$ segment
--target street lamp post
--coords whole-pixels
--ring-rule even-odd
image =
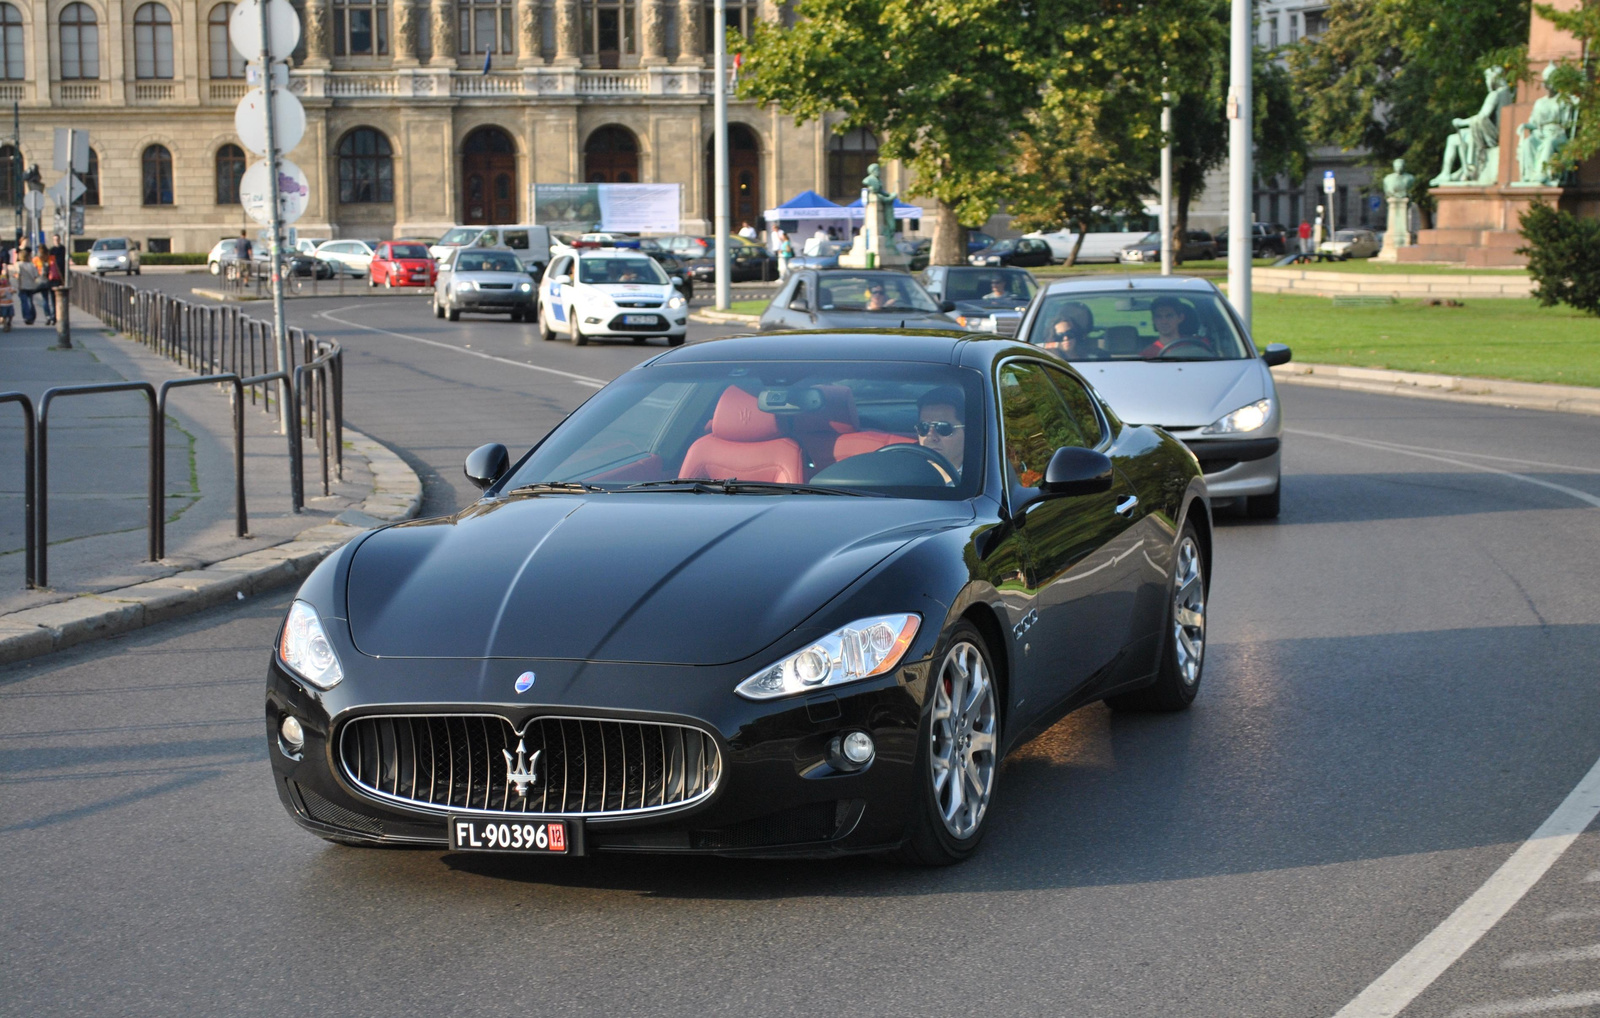
[[[1171,96],[1164,89],[1162,97],[1163,104],[1160,124],[1164,140],[1160,160],[1160,203],[1159,216],[1161,275],[1170,277],[1173,266],[1173,244],[1171,218],[1172,191]]]
[[[1248,331],[1251,321],[1251,275],[1253,248],[1252,213],[1253,154],[1252,149],[1252,0],[1232,0],[1230,82],[1228,103],[1230,158],[1228,276],[1230,301]]]
[[[726,0],[716,0],[714,7],[714,178],[715,305],[718,310],[727,310],[730,302],[729,257],[729,180],[727,138],[728,113],[727,109],[726,52]]]

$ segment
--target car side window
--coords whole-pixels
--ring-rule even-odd
[[[1004,440],[1005,461],[1012,487],[1035,489],[1041,484],[1048,464],[1055,451],[1063,447],[1092,447],[1089,437],[1074,419],[1060,393],[1047,375],[1043,365],[1035,362],[1017,360],[1004,362],[998,371],[998,385]]]
[[[1104,440],[1104,432],[1099,415],[1095,408],[1095,400],[1084,385],[1066,372],[1048,365],[1048,374],[1063,398],[1069,412],[1083,434],[1085,447],[1094,448]]]
[[[505,231],[503,237],[505,246],[514,250],[529,250],[529,233],[525,230],[517,230],[515,231]]]

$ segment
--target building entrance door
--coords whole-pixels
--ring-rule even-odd
[[[468,136],[463,145],[462,156],[462,223],[470,225],[489,225],[518,223],[515,145],[509,135],[501,129],[489,127],[479,129]]]
[[[639,181],[639,161],[638,142],[631,132],[619,126],[612,125],[600,128],[591,134],[585,146],[585,181],[592,183],[633,183]]]
[[[761,181],[759,143],[753,131],[742,124],[729,124],[729,200],[730,230],[738,231],[741,223],[747,222],[759,229],[762,225]],[[708,142],[706,150],[706,191],[708,207],[707,218],[713,221],[715,217],[715,169],[714,139]]]

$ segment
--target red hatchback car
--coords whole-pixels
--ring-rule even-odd
[[[370,262],[369,286],[375,287],[381,285],[386,287],[407,286],[425,287],[435,285],[436,266],[424,242],[397,240],[379,244]]]

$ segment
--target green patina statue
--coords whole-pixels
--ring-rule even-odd
[[[1497,66],[1484,70],[1484,78],[1487,95],[1478,112],[1470,117],[1452,119],[1455,130],[1447,140],[1441,172],[1430,181],[1431,186],[1467,186],[1493,184],[1498,171],[1499,133],[1499,113],[1502,108],[1514,101],[1514,91],[1506,85],[1504,71]]]
[[[1552,61],[1544,70],[1542,78],[1547,94],[1535,102],[1528,120],[1517,128],[1522,137],[1517,152],[1519,177],[1514,186],[1559,186],[1563,174],[1551,168],[1552,161],[1566,143],[1575,124],[1577,111],[1575,101],[1568,97],[1550,94],[1550,81],[1558,65]]]
[[[881,167],[879,163],[871,163],[868,168],[868,172],[862,183],[863,187],[862,203],[872,229],[880,236],[887,238],[894,235],[894,203],[897,196],[884,188],[881,177]]]

